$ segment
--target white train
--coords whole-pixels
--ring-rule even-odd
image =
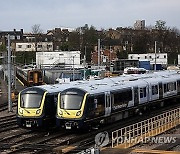
[[[113,122],[127,117],[137,112],[143,111],[152,106],[161,106],[163,107],[166,102],[171,99],[176,99],[180,94],[180,73],[176,71],[162,71],[160,72],[150,73],[146,74],[124,75],[120,77],[107,78],[100,80],[90,81],[88,82],[83,80],[80,84],[74,85],[60,92],[58,98],[56,121],[57,126],[64,127],[67,129],[77,128],[81,128],[89,126],[92,127],[101,124]]]

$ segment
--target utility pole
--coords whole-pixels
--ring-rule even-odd
[[[74,80],[74,55],[73,57],[73,82]]]
[[[157,41],[155,41],[155,60],[154,71],[156,71],[156,54],[157,46],[156,48],[157,44]]]
[[[8,74],[7,72],[8,76],[8,111],[11,112],[12,112],[12,108],[11,93],[11,55],[10,40],[10,34],[8,34]]]
[[[98,68],[100,68],[100,39],[98,39]]]
[[[86,45],[85,47],[84,60],[83,64],[84,62],[84,80],[86,80],[86,71],[85,67],[86,63]]]

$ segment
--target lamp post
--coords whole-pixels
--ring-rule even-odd
[[[12,112],[12,108],[11,93],[11,56],[10,41],[10,34],[8,34],[8,74],[7,72],[8,76],[8,111],[11,112]]]
[[[73,82],[74,80],[74,56],[72,56],[73,60]]]
[[[155,41],[155,60],[154,71],[156,71],[156,54],[157,46],[156,48],[157,44],[157,41]]]

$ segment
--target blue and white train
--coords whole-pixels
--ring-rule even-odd
[[[166,100],[175,99],[180,96],[180,73],[176,71],[162,71],[158,72],[145,74],[126,75],[119,77],[109,78],[105,78],[101,80],[89,81],[83,81],[78,83],[80,84],[70,86],[64,90],[59,93],[58,97],[56,121],[57,126],[61,127],[65,127],[67,129],[89,127],[96,126],[102,124],[113,122],[117,121],[121,119],[126,118],[132,114],[146,109],[152,106],[158,105],[163,106],[168,101]]]

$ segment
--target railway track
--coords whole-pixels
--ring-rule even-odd
[[[92,132],[91,133],[90,135],[86,137],[84,135],[84,139],[69,146],[73,146],[75,148],[71,150],[73,151],[68,151],[68,153],[77,153],[83,150],[87,149],[91,147],[94,147],[95,143],[95,135],[97,135],[99,133],[106,131],[109,133],[109,139],[111,139],[111,132],[124,127],[140,121],[142,121],[149,118],[157,115],[167,111],[170,109],[174,109],[178,107],[179,107],[180,104],[176,104],[176,105],[169,107],[163,108],[160,110],[152,112],[149,116],[148,113],[142,116],[137,116],[136,118],[132,118],[126,119],[122,121],[117,123],[118,124],[113,124],[100,129],[96,131]],[[177,144],[169,144],[169,147],[165,145],[160,146],[159,149],[164,147],[164,148],[166,151],[165,147],[169,150],[173,148],[178,145],[180,145],[180,141],[179,139]],[[107,146],[111,146],[110,144]]]
[[[75,147],[70,150],[66,152],[69,153],[76,153],[90,147],[94,146],[95,142],[94,140],[96,135],[97,134],[104,131],[108,131],[109,135],[111,135],[111,132],[115,130],[126,126],[131,124],[151,117],[166,111],[170,109],[175,108],[180,105],[180,104],[176,104],[172,106],[168,106],[159,110],[155,110],[152,112],[148,112],[142,116],[137,116],[133,118],[132,117],[127,119],[122,120],[119,122],[101,127],[97,130],[94,130],[90,132],[85,133],[60,130],[53,128],[49,130],[39,130],[41,131],[24,129],[18,127],[16,123],[15,113],[14,115],[6,116],[0,118],[0,126],[1,124],[0,133],[0,152],[11,153],[18,153],[16,154],[23,153],[41,153],[54,153],[54,149],[56,148],[60,148],[62,149],[70,146]],[[170,149],[176,146],[177,145],[169,145],[169,149]]]

